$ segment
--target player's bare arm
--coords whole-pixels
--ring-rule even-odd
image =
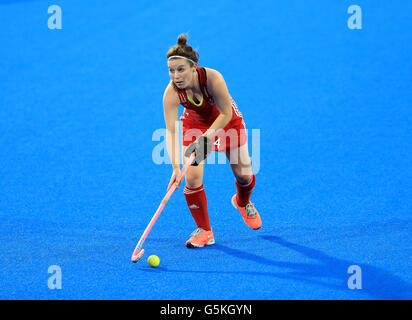
[[[207,85],[209,89],[212,96],[214,97],[216,105],[220,112],[220,114],[204,135],[210,139],[211,139],[215,136],[229,123],[232,118],[232,112],[231,100],[229,92],[225,81],[222,75],[217,71],[213,69],[206,68],[207,74]]]
[[[178,139],[179,135],[178,127],[178,107],[180,103],[178,96],[174,88],[172,83],[169,83],[164,93],[163,98],[163,102],[164,116],[166,127],[166,140],[167,150],[171,160],[173,167],[173,172],[167,190],[169,190],[171,186],[174,182],[178,184],[178,186],[181,182],[180,163],[180,147]]]

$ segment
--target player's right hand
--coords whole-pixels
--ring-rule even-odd
[[[167,192],[171,188],[174,183],[175,183],[177,188],[182,182],[182,174],[180,168],[174,168],[173,171],[169,184],[167,188]]]

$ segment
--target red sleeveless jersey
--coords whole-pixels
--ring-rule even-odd
[[[207,76],[205,68],[197,66],[197,70],[200,87],[203,98],[202,105],[194,105],[189,99],[185,90],[177,88],[181,105],[185,108],[180,120],[182,121],[183,131],[183,138],[182,145],[187,146],[193,142],[211,126],[220,113],[215,103],[213,98],[207,90]],[[227,150],[240,146],[246,143],[247,139],[243,117],[235,102],[231,96],[232,114],[232,118],[223,130],[216,136],[212,140],[213,150],[221,152]]]
[[[205,68],[197,66],[198,80],[203,97],[203,101],[200,106],[193,104],[188,98],[186,91],[183,89],[178,89],[178,93],[181,105],[185,108],[182,116],[181,117],[182,123],[186,124],[191,127],[205,128],[209,128],[218,116],[220,112],[215,103],[213,98],[208,91],[207,86],[207,76]],[[233,99],[231,98],[232,109],[233,113],[232,118],[227,127],[231,127],[243,121],[242,115]]]

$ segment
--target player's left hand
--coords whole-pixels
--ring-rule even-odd
[[[190,144],[186,150],[185,155],[185,157],[190,157],[190,156],[194,151],[195,153],[195,158],[192,164],[190,165],[197,166],[201,161],[205,160],[212,150],[211,142],[210,139],[205,136],[200,136],[196,141]]]

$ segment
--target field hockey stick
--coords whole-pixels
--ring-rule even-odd
[[[152,228],[167,202],[173,193],[177,188],[176,183],[173,184],[161,202],[157,210],[146,228],[137,245],[132,255],[131,260],[132,262],[136,262],[142,257],[144,253],[144,249],[142,249],[143,244],[145,240]],[[193,162],[195,157],[195,153],[192,153],[189,159],[185,164],[182,169],[181,174],[181,178],[182,180],[188,168]]]

